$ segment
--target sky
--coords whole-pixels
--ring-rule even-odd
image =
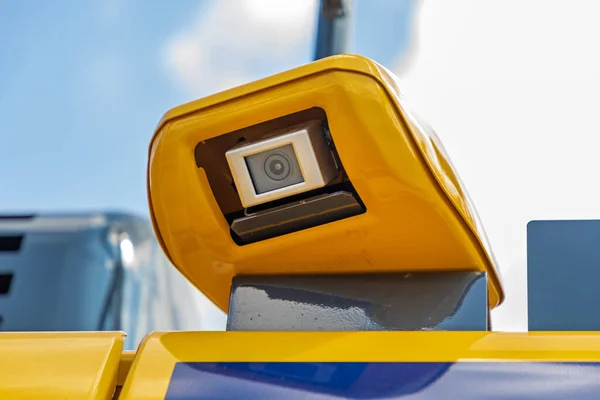
[[[0,94],[0,211],[21,211],[115,209],[147,214],[145,175],[148,143],[161,115],[173,106],[309,62],[313,55],[317,2],[313,0],[179,0],[175,2],[151,2],[140,0],[33,1],[0,1],[0,55]],[[352,49],[390,65],[406,43],[405,24],[394,24],[410,17],[411,1],[357,0]],[[374,26],[375,19],[384,23]]]
[[[515,331],[527,330],[526,224],[531,220],[556,219],[599,219],[600,185],[595,178],[600,165],[597,157],[600,144],[600,124],[597,117],[600,104],[600,55],[597,50],[600,36],[600,2],[583,0],[452,0],[426,0],[416,14],[412,56],[407,64],[400,63],[394,68],[402,80],[407,101],[439,134],[478,211],[495,254],[505,283],[506,302],[493,313],[494,328]]]
[[[148,142],[162,114],[173,106],[312,61],[317,0],[215,0],[160,2],[136,0],[36,1],[0,1],[0,100],[0,211],[121,210],[147,215],[145,178]],[[370,57],[396,72],[404,84],[405,94],[412,107],[437,131],[478,209],[503,274],[507,296],[506,303],[493,313],[494,329],[525,330],[527,326],[526,287],[526,223],[533,219],[597,218],[600,190],[594,179],[600,126],[595,117],[598,104],[600,59],[596,50],[600,29],[597,20],[600,2],[581,0],[485,0],[426,0],[417,4],[417,0],[354,0],[351,41],[348,51]]]

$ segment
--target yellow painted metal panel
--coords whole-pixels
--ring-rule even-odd
[[[116,385],[121,387],[124,383],[128,374],[136,354],[136,351],[123,351],[121,357],[118,370],[117,382]]]
[[[438,362],[500,361],[504,362],[535,361],[566,362],[600,361],[600,332],[546,332],[524,333],[454,332],[207,332],[174,332],[170,333],[154,333],[147,337],[134,362],[121,395],[123,400],[161,399],[165,396],[175,364],[179,362],[403,362],[425,361]]]
[[[0,399],[6,400],[47,399],[108,399],[112,398],[117,378],[117,372],[123,344],[124,334],[120,332],[100,332],[96,333],[0,333]]]

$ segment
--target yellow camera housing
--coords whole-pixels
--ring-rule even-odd
[[[182,273],[222,310],[227,311],[232,278],[237,275],[338,274],[441,271],[487,271],[489,278],[489,304],[491,309],[502,302],[504,296],[494,259],[475,211],[436,136],[407,110],[395,78],[389,71],[369,59],[352,55],[341,55],[328,58],[177,107],[167,112],[159,124],[150,144],[147,181],[150,212],[156,234],[167,257]],[[269,129],[269,123],[302,112],[312,117],[311,110],[322,110],[345,174],[366,207],[366,213],[240,246],[234,239],[226,215],[243,210],[234,188],[213,184],[220,179],[228,180],[224,151],[234,145],[233,138],[214,141],[215,145],[204,151],[202,145],[231,133],[257,126]]]

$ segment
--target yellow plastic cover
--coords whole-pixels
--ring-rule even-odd
[[[344,55],[325,59],[261,80],[174,108],[166,114],[158,126],[149,149],[148,176],[149,205],[156,233],[167,256],[184,275],[223,310],[227,310],[231,277],[242,274],[290,274],[476,270],[488,272],[490,282],[489,302],[492,309],[503,300],[503,292],[492,253],[474,209],[437,137],[407,110],[394,77],[380,65],[363,57]],[[204,169],[196,166],[194,150],[198,143],[234,131],[315,107],[326,111],[330,131],[347,175],[366,206],[366,213],[301,231],[242,246],[232,240],[229,226],[212,193]]]

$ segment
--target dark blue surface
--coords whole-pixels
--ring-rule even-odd
[[[479,362],[439,363],[322,363],[176,363],[165,400],[214,399],[332,399],[336,398],[357,399],[397,399],[406,397],[419,400],[430,399],[537,399],[551,400],[558,399],[600,399],[600,363]]]
[[[530,331],[538,330],[555,331],[600,331],[600,314],[597,306],[598,294],[600,286],[600,220],[552,220],[550,221],[531,221],[527,227],[528,310],[528,325]]]

